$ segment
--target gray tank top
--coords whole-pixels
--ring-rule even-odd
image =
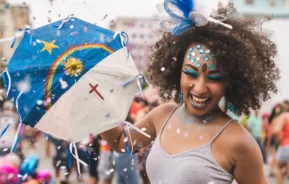
[[[198,148],[191,150],[185,152],[180,154],[175,155],[171,155],[167,154],[161,145],[160,138],[164,128],[170,118],[177,108],[175,108],[171,113],[162,128],[160,132],[157,136],[155,141],[148,156],[146,164],[147,173],[150,180],[151,184],[231,184],[234,178],[231,174],[227,172],[222,168],[220,167],[214,158],[211,149],[211,144],[222,132],[232,120],[229,120],[220,130],[210,141],[209,143]]]

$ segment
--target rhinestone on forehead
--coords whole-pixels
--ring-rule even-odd
[[[208,50],[204,51],[208,54],[210,53],[210,50]]]
[[[197,49],[200,50],[201,49],[201,45],[197,45]]]
[[[209,56],[205,55],[207,56],[204,56],[204,60],[207,61],[209,60]]]
[[[191,55],[194,56],[197,54],[194,52],[193,51]]]
[[[196,64],[197,67],[200,67],[201,65],[200,61],[199,63],[198,61]]]
[[[196,59],[194,58],[190,60],[192,61],[190,62],[195,63]]]
[[[210,70],[214,70],[215,69],[215,65],[214,64],[210,64],[209,68]]]
[[[205,51],[202,49],[201,48],[199,52],[201,53],[199,54],[204,54]]]
[[[189,51],[192,52],[195,50],[192,48],[191,47]]]
[[[200,59],[200,57],[197,57],[196,60],[199,61]]]
[[[187,57],[189,60],[191,58],[191,54],[190,53]]]

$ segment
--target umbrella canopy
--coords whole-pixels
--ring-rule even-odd
[[[124,40],[121,35],[73,17],[68,19],[56,22],[34,30],[26,30],[22,39],[11,59],[5,71],[2,75],[7,90],[8,98],[14,102],[18,111],[22,123],[48,133],[52,135],[70,142],[77,142],[91,134],[97,134],[119,125],[125,120],[138,85],[134,81],[123,87],[123,83],[137,76],[138,72],[132,59],[127,53],[127,49],[124,44]]]

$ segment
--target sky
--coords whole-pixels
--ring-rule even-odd
[[[50,4],[49,0],[8,0],[9,3],[14,4],[25,4],[30,7],[31,15],[31,21],[34,28],[42,26],[48,23],[48,19],[51,19],[52,22],[66,17],[71,14],[73,14],[77,17],[85,20],[92,23],[95,23],[101,26],[106,26],[112,20],[119,16],[126,17],[148,17],[160,15],[155,8],[156,4],[163,2],[162,0],[53,0],[52,4]],[[216,5],[219,0],[205,0],[208,2],[214,7],[216,7]],[[222,2],[226,4],[227,0],[220,0]]]

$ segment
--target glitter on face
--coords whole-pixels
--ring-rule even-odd
[[[193,63],[195,63],[196,59],[193,58],[191,61]]]
[[[201,65],[200,61],[199,63],[198,61],[196,64],[197,67],[200,67]]]
[[[192,48],[191,47],[189,51],[192,52],[193,52],[194,49]]]
[[[203,134],[202,136],[201,134],[199,137],[199,140],[203,140],[204,138]]]
[[[209,54],[210,52],[210,50],[206,50],[205,53]]]
[[[201,45],[197,45],[197,49],[200,50],[201,49]]]
[[[200,49],[200,54],[204,54],[205,51],[202,49]]]
[[[215,65],[213,64],[212,63],[209,67],[210,71],[211,70],[215,69]]]
[[[187,57],[189,60],[191,57],[190,53]]]
[[[207,61],[209,60],[209,56],[205,55],[207,56],[204,56],[204,60]]]
[[[196,60],[199,61],[200,59],[200,57],[197,57]]]
[[[197,54],[194,52],[193,51],[191,55],[194,56]]]

